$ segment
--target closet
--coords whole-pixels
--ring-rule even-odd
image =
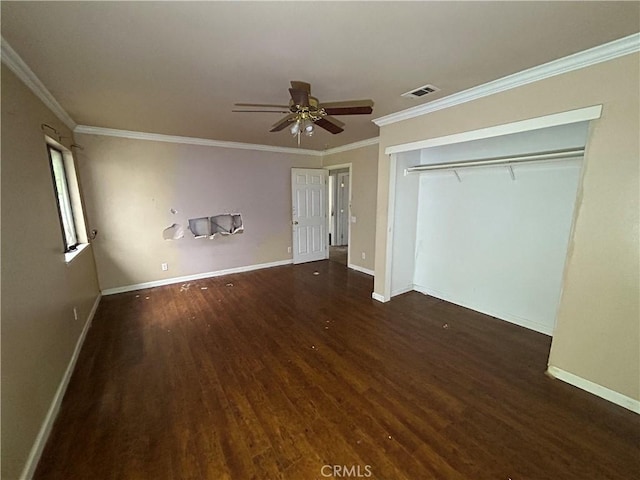
[[[587,142],[589,121],[574,123],[393,153],[390,211],[391,232],[390,261],[390,296],[414,290],[550,335],[553,331],[560,298],[563,273],[581,179],[584,149]]]

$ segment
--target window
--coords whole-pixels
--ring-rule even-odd
[[[48,144],[48,149],[57,200],[59,214],[62,230],[65,253],[75,251],[79,243],[69,185],[67,170],[65,166],[65,159],[62,151]]]

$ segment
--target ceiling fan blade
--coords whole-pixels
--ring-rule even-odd
[[[371,99],[359,100],[335,102],[323,103],[319,107],[324,109],[328,115],[346,115],[367,114],[371,114],[373,110],[372,108],[374,103]]]
[[[336,118],[333,117],[328,115],[323,116],[323,117],[335,125],[340,127],[344,127],[345,125],[345,123]]]
[[[306,90],[302,90],[291,88],[289,90],[294,104],[303,107],[309,107],[309,94]]]
[[[269,107],[274,108],[289,109],[289,105],[266,104],[245,103],[236,103],[233,105],[240,107]]]
[[[241,113],[277,113],[281,114],[290,113],[288,110],[232,110],[232,112]]]
[[[314,122],[317,125],[333,134],[341,133],[345,129],[341,128],[346,124],[330,116],[325,116],[320,118]]]
[[[277,132],[282,130],[292,123],[297,117],[297,115],[295,114],[290,114],[288,115],[271,126],[270,132]]]
[[[309,95],[310,93],[311,86],[309,83],[301,81],[291,81],[291,85],[292,89],[306,91]]]

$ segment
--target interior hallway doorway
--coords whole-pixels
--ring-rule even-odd
[[[329,176],[329,211],[330,215],[329,230],[330,260],[340,263],[346,266],[348,262],[349,226],[350,214],[350,167],[331,170]]]

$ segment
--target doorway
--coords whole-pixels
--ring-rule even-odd
[[[350,227],[351,174],[351,165],[337,165],[339,166],[329,167],[329,191],[328,195],[329,199],[329,260],[348,266]]]

